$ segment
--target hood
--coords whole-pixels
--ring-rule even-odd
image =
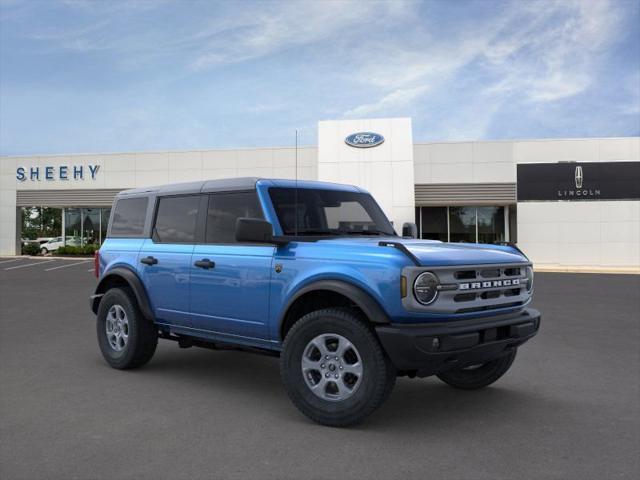
[[[423,266],[439,266],[512,263],[528,262],[527,258],[515,248],[507,245],[452,243],[446,243],[430,240],[420,240],[397,237],[368,237],[364,238],[339,238],[328,240],[324,240],[320,242],[343,243],[352,247],[369,247],[376,246],[381,241],[391,241],[403,244],[413,255],[417,257]]]
[[[417,257],[424,266],[489,264],[512,263],[525,262],[529,260],[516,249],[510,246],[502,245],[478,244],[446,243],[412,239],[408,240],[404,239],[402,243]]]

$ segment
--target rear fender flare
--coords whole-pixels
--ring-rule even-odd
[[[145,318],[154,321],[153,311],[151,307],[148,295],[144,286],[138,275],[128,268],[124,267],[116,267],[103,276],[96,288],[91,307],[93,312],[97,314],[99,304],[102,297],[108,289],[108,285],[115,279],[122,280],[127,284],[134,294],[138,305]]]

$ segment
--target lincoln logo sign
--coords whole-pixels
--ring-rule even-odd
[[[525,164],[517,164],[517,198],[519,202],[526,201],[583,201],[606,200],[636,200],[640,198],[640,161],[618,161],[616,162],[568,162]]]
[[[33,181],[47,180],[48,181],[61,180],[65,181],[70,180],[83,180],[87,177],[94,181],[101,165],[89,165],[65,165],[37,167],[23,167],[21,166],[16,169],[16,179],[23,182],[28,180]]]
[[[345,140],[345,143],[353,147],[360,148],[369,148],[377,146],[384,142],[384,137],[379,134],[371,132],[360,132],[349,135]]]
[[[575,170],[575,181],[576,189],[578,189],[582,188],[583,178],[583,173],[582,168],[581,166],[577,166]]]
[[[564,190],[560,189],[558,191],[558,195],[559,199],[566,199],[566,197],[581,197],[579,196],[588,197],[597,197],[601,195],[600,189],[589,189],[583,188],[583,182],[584,178],[583,173],[583,166],[576,166],[574,174],[575,185],[575,189]]]

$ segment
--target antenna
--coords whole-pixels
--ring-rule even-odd
[[[298,131],[296,128],[295,133],[295,178],[294,201],[294,235],[296,239],[298,235]]]

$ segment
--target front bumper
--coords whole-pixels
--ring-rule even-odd
[[[376,331],[383,346],[397,370],[402,373],[414,373],[421,378],[444,371],[485,362],[498,357],[523,344],[537,333],[540,325],[541,315],[536,309],[527,308],[516,313],[460,321],[426,324],[392,324],[376,326]]]

